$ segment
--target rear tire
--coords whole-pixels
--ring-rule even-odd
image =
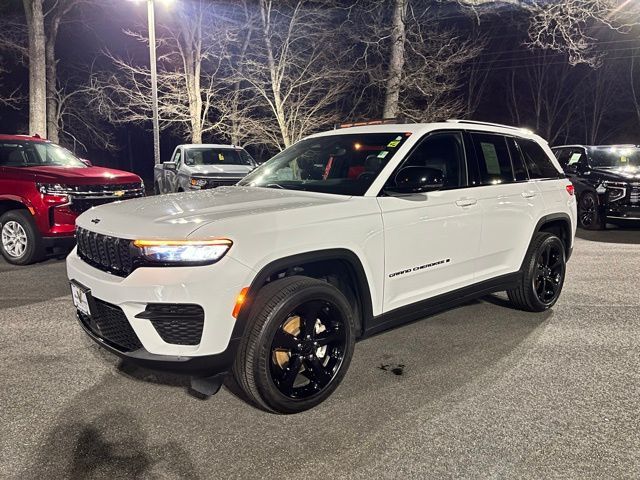
[[[534,312],[542,312],[552,307],[559,297],[563,286],[566,270],[566,252],[564,243],[555,235],[545,232],[540,232],[535,235],[525,256],[522,275],[519,285],[515,288],[507,291],[508,298],[513,306],[522,310]]]
[[[581,228],[588,230],[603,230],[606,226],[606,217],[601,213],[600,208],[599,199],[597,193],[590,191],[586,191],[578,198],[578,221]]]
[[[233,374],[238,384],[252,401],[268,411],[286,414],[297,413],[315,407],[329,397],[338,386],[349,367],[355,344],[355,321],[349,302],[339,290],[326,282],[302,276],[293,276],[274,281],[262,288],[254,300],[248,320],[248,330],[241,344],[233,369]]]
[[[26,210],[11,210],[0,216],[0,251],[7,262],[16,265],[27,265],[41,260],[44,256],[44,249],[42,239],[31,214]]]

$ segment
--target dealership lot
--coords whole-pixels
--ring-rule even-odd
[[[188,394],[188,380],[127,367],[92,343],[75,322],[62,260],[53,260],[20,269],[0,261],[0,402],[1,408],[0,470],[2,478],[219,478],[332,477],[336,478],[517,477],[630,478],[640,476],[640,296],[640,230],[611,230],[604,232],[579,232],[564,291],[553,311],[539,315],[510,310],[498,295],[463,306],[358,343],[350,370],[337,392],[320,407],[299,415],[277,416],[254,409],[232,393],[233,384],[204,402]]]

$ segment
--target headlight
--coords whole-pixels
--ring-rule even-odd
[[[606,188],[608,201],[613,202],[621,199],[626,196],[626,189],[627,185],[621,182],[617,182],[606,181],[602,184]]]
[[[202,187],[206,186],[207,182],[207,179],[191,178],[190,181],[191,186],[198,187]]]
[[[69,198],[70,188],[64,185],[58,184],[47,184],[37,183],[36,186],[38,190],[42,195],[43,201],[48,204],[54,206],[60,206],[69,203]]]
[[[232,241],[227,239],[212,239],[214,240],[194,241],[182,241],[134,240],[134,246],[140,249],[141,255],[143,259],[149,262],[167,265],[202,265],[214,263],[218,261],[225,255],[232,245]]]

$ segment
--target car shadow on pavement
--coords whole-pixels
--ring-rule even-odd
[[[146,443],[144,433],[133,416],[123,411],[113,410],[104,413],[89,422],[76,422],[60,424],[51,431],[32,466],[21,478],[36,479],[53,479],[134,478],[154,478],[168,475],[172,478],[198,479],[195,468],[186,451],[173,441],[160,445],[150,445]]]
[[[50,259],[32,265],[22,266],[11,265],[0,256],[0,310],[4,308],[12,308],[42,302],[70,294],[70,289],[66,277],[66,265],[63,259]]]
[[[589,241],[607,243],[630,244],[640,244],[640,228],[618,227],[609,225],[606,230],[585,230],[579,227],[576,232],[576,237]]]

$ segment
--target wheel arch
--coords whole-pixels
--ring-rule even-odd
[[[0,216],[10,210],[29,210],[30,204],[23,199],[19,197],[11,196],[2,196],[0,199]]]
[[[571,220],[568,214],[564,213],[556,213],[543,216],[538,222],[532,235],[531,241],[533,241],[533,237],[536,233],[543,232],[547,232],[552,233],[561,239],[565,246],[566,259],[568,260],[572,252],[572,227]]]
[[[363,333],[367,324],[373,317],[373,308],[370,285],[362,263],[358,255],[348,249],[336,248],[302,253],[280,258],[269,263],[260,270],[251,283],[244,303],[237,317],[233,332],[232,338],[243,337],[247,326],[252,305],[252,301],[263,286],[274,280],[292,275],[304,275],[317,278],[337,277],[337,285],[332,278],[327,281],[340,289],[355,308],[358,337]],[[349,282],[348,287],[352,288],[352,294],[344,289],[345,285],[340,282]]]

